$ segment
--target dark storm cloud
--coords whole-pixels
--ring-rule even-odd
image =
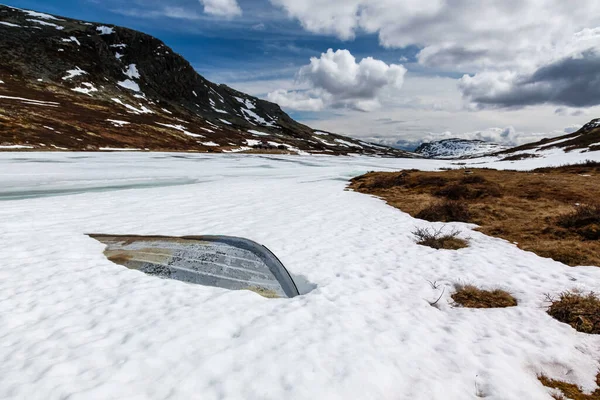
[[[549,104],[579,108],[600,105],[600,57],[597,53],[587,52],[577,58],[567,58],[542,67],[529,76],[516,79],[508,90],[496,90],[486,91],[478,84],[462,84],[461,89],[464,95],[480,106],[518,107],[541,104]]]

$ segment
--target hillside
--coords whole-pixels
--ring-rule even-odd
[[[414,152],[427,158],[448,159],[453,159],[467,157],[472,157],[485,155],[503,150],[503,146],[494,143],[477,140],[456,139],[449,139],[421,144]]]
[[[549,139],[545,139],[496,153],[493,155],[503,157],[503,160],[512,161],[529,158],[535,158],[542,157],[547,153],[552,153],[558,151],[562,153],[577,152],[591,152],[600,151],[600,119],[594,119],[577,131],[573,133]]]
[[[121,27],[86,22],[0,5],[0,150],[73,150],[86,151],[130,149],[164,151],[235,152],[246,151],[336,154],[366,154],[404,157],[410,153],[364,142],[331,133],[316,131],[291,119],[278,105],[244,94],[224,85],[217,85],[200,76],[187,61],[159,40],[143,33]]]

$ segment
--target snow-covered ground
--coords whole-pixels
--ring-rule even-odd
[[[569,267],[518,249],[515,245],[471,231],[472,225],[449,223],[471,238],[471,247],[457,251],[439,251],[416,245],[411,234],[415,227],[438,225],[414,219],[373,197],[344,190],[348,179],[369,170],[432,169],[452,165],[447,161],[350,157],[315,157],[133,153],[0,153],[0,399],[351,399],[549,399],[549,392],[535,379],[539,372],[593,389],[600,358],[600,336],[581,334],[545,314],[545,296],[573,288],[600,291],[600,267]],[[247,291],[236,292],[150,277],[109,262],[102,253],[104,246],[84,233],[188,235],[217,234],[244,236],[270,247],[298,280],[317,286],[312,291],[292,299],[269,300]],[[516,308],[488,310],[453,308],[450,303],[452,285],[459,282],[510,290],[520,302]],[[529,164],[499,163],[509,169]],[[437,308],[429,304],[443,294]],[[435,290],[428,281],[440,284]]]

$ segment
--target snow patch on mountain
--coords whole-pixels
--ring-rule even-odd
[[[424,143],[417,148],[414,152],[422,155],[427,158],[432,158],[447,159],[473,157],[480,156],[504,150],[507,148],[495,143],[488,142],[477,140],[453,139],[447,139],[445,140],[437,141],[428,143]]]
[[[114,33],[114,29],[106,26],[99,26],[95,29],[99,32],[100,35],[107,35],[112,34]]]
[[[75,77],[85,74],[87,74],[87,72],[83,70],[78,67],[77,67],[74,69],[66,71],[67,75],[66,76],[61,79],[63,80],[69,80]]]

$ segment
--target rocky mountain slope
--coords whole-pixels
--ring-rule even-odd
[[[480,156],[500,151],[505,149],[505,147],[494,143],[477,140],[453,139],[444,140],[421,144],[414,152],[427,158],[450,159],[473,157]]]
[[[515,160],[540,157],[546,153],[558,151],[566,153],[573,152],[591,152],[600,151],[600,118],[593,120],[586,124],[580,129],[573,133],[524,145],[499,152],[493,155],[502,157],[506,160]]]
[[[161,151],[229,152],[256,151],[295,153],[348,154],[352,153],[392,156],[415,156],[406,152],[360,141],[331,133],[316,131],[293,120],[275,104],[244,94],[224,85],[217,85],[201,77],[187,61],[156,38],[127,28],[86,22],[0,5],[0,150],[107,150],[130,149]]]

